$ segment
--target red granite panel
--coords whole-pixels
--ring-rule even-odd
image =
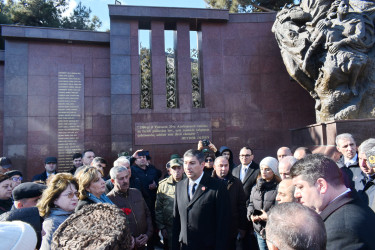
[[[28,95],[31,96],[49,96],[50,94],[49,87],[50,83],[50,79],[49,76],[29,76],[28,79]]]
[[[203,37],[208,38],[217,38],[221,39],[222,33],[222,29],[224,25],[216,23],[203,23],[201,28],[203,35]]]
[[[101,46],[97,45],[99,46],[92,46],[91,53],[92,51],[92,57],[96,59],[100,58],[103,59],[109,59],[110,57],[110,51],[109,46]]]
[[[45,57],[50,56],[51,52],[51,48],[50,46],[46,46],[46,44],[44,43],[35,42],[31,42],[30,44],[29,42],[29,57]]]
[[[57,111],[58,107],[57,108],[58,104],[57,101],[58,103],[58,101],[56,97],[52,96],[50,96],[49,101],[49,108],[48,106],[49,111],[49,115],[50,117],[54,116],[52,117],[57,117],[58,113]]]
[[[110,60],[105,58],[94,58],[93,61],[93,77],[110,77]]]
[[[158,21],[152,21],[151,24],[151,31],[152,29],[151,36],[151,45],[152,55],[155,56],[165,56],[164,39],[164,22]]]
[[[92,78],[93,96],[110,96],[111,92],[111,86],[110,79],[108,78]]]
[[[111,117],[109,116],[93,116],[93,135],[110,135],[111,131]]]
[[[140,91],[140,76],[138,75],[132,75],[131,78],[131,88],[132,92],[130,92],[134,95],[139,95]]]
[[[84,95],[85,97],[92,96],[93,96],[93,78],[85,77],[84,80]]]
[[[139,75],[140,73],[139,55],[137,54],[138,55],[131,56],[131,74],[135,75]]]
[[[93,114],[93,97],[89,97],[85,96],[84,99],[84,112],[86,116],[92,116]]]
[[[112,134],[131,134],[132,132],[131,126],[130,125],[130,121],[132,121],[132,115],[112,115]],[[146,122],[145,120],[144,122]]]
[[[99,115],[110,115],[111,113],[111,102],[110,97],[93,97],[93,114],[94,116]]]
[[[182,94],[180,91],[179,98],[179,108],[180,112],[191,112],[192,108],[192,95],[190,91],[190,94]]]
[[[255,55],[259,55],[264,52],[260,49],[261,45],[259,38],[253,37],[249,39],[240,39],[236,38],[228,37],[230,39],[224,39],[223,42],[223,54],[226,56],[234,56]]]
[[[223,73],[223,65],[224,67],[228,67],[230,66],[226,64],[225,58],[219,56],[205,57],[204,55],[203,59],[204,75],[222,75]],[[224,70],[225,74],[226,69],[224,69],[225,71]]]
[[[91,47],[86,45],[73,45],[75,46],[70,46],[71,51],[73,59],[75,57],[82,57],[86,58],[87,57],[91,57]]]
[[[31,116],[49,116],[49,109],[50,101],[48,96],[29,96],[28,99],[28,115]]]
[[[92,57],[75,57],[75,56],[73,53],[72,62],[74,64],[83,64],[84,66],[84,73],[85,77],[92,77],[93,73],[93,66],[92,61],[93,61]],[[88,55],[86,56],[91,56],[89,55]]]
[[[190,54],[190,36],[189,32],[190,30],[189,23],[185,23],[179,22],[177,24],[177,46],[178,56],[189,56]]]
[[[266,112],[263,113],[263,118],[264,122],[263,125],[265,130],[276,130],[281,129],[282,119],[282,114],[279,112],[275,112],[278,110],[274,110],[274,112]]]
[[[153,92],[154,96],[156,94],[166,93],[166,82],[165,75],[166,67],[165,60],[165,56],[152,56],[152,76]]]
[[[49,125],[50,118],[48,117],[42,116],[38,116],[36,117],[28,117],[28,131],[37,131],[45,133],[45,136],[48,136],[49,132],[50,132]]]
[[[206,93],[205,96],[205,107],[212,112],[221,112],[226,109],[226,95],[221,93],[220,94]]]
[[[223,59],[223,70],[224,74],[250,74],[254,73],[256,74],[260,72],[264,65],[261,62],[261,56],[224,56]]]
[[[27,141],[28,145],[48,145],[49,143],[49,138],[44,131],[30,131],[28,132]]]
[[[130,25],[130,36],[133,37],[138,37],[138,32],[139,22],[136,20],[131,20],[129,21]]]
[[[50,51],[49,55],[55,57],[66,57],[71,58],[72,52],[72,47],[74,47],[70,45],[58,44],[52,44],[50,45],[49,46],[49,51]]]
[[[36,57],[29,56],[28,61],[29,66],[28,70],[28,74],[29,76],[40,75],[49,76],[50,74],[50,66],[55,62],[51,61],[51,58],[49,57],[44,57],[34,56]]]
[[[167,107],[166,100],[166,96],[165,94],[163,95],[154,94],[153,97],[153,108],[154,112],[166,112],[168,110]]]

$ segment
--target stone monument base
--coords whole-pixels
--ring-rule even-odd
[[[307,147],[315,153],[322,153],[336,160],[340,157],[340,153],[336,149],[335,139],[338,134],[347,133],[352,134],[357,144],[357,148],[364,140],[375,136],[375,119],[355,119],[351,120],[347,120],[335,121],[310,125],[302,128],[291,129],[291,133],[292,149],[303,146]]]

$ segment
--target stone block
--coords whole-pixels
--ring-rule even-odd
[[[29,51],[29,47],[28,43],[21,41],[17,41],[7,40],[5,44],[6,44],[6,54],[13,55],[23,56],[25,57],[27,56]]]
[[[131,75],[113,75],[111,78],[111,93],[112,95],[117,94],[131,94],[132,89],[131,80],[132,79]]]
[[[121,135],[132,134],[133,131],[132,126],[132,116],[130,115],[112,115],[111,118],[111,130],[113,135]]]
[[[132,104],[131,99],[131,95],[112,95],[111,98],[111,113],[112,115],[116,115],[131,114],[131,106]]]
[[[29,96],[28,99],[28,116],[49,116],[50,99],[49,96]]]
[[[130,37],[128,36],[112,35],[111,38],[111,42],[110,51],[111,55],[129,55],[131,54],[130,45]]]
[[[111,107],[110,102],[111,104],[110,97],[93,97],[93,116],[98,115],[110,115],[111,111]]]
[[[26,140],[28,128],[27,118],[25,117],[4,117],[4,131],[3,129],[4,135],[4,141],[6,137],[16,137],[21,141],[25,142]],[[12,144],[11,140],[9,143]]]
[[[93,116],[93,135],[110,135],[111,133],[111,117],[109,116]]]
[[[4,95],[27,95],[28,85],[27,80],[28,82],[28,78],[27,76],[11,75],[7,75],[4,80]]]
[[[110,96],[111,89],[110,79],[108,78],[93,78],[92,81],[93,92],[93,96]]]
[[[111,36],[114,35],[130,36],[130,25],[127,21],[121,20],[111,20],[110,27],[111,32],[110,33]]]
[[[92,46],[92,57],[95,58],[110,58],[110,50],[108,46],[104,46],[96,45],[97,46]]]
[[[4,98],[4,116],[20,117],[24,117],[27,116],[27,96],[25,95],[5,95]]]
[[[28,78],[28,82],[27,87],[29,97],[30,96],[49,96],[50,94],[50,87],[49,89],[50,83],[50,77],[48,76],[29,76]]]
[[[131,67],[130,56],[126,56],[115,55],[111,56],[110,67],[111,70],[110,71],[112,75],[123,75],[130,74],[131,72]],[[102,65],[103,67],[106,65]]]
[[[27,56],[25,59],[25,56],[21,55],[13,55],[5,53],[5,62],[6,60],[5,67],[5,75],[8,76],[26,76],[28,71],[28,63]]]
[[[110,66],[110,60],[108,59],[102,59],[94,58],[93,61],[93,77],[109,77],[110,75],[110,69],[109,64]]]
[[[50,120],[50,118],[45,116],[39,116],[35,117],[28,117],[28,131],[35,131],[44,132],[46,136],[49,134],[50,130],[49,124]]]

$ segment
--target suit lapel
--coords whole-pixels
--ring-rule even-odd
[[[182,186],[183,188],[182,189],[181,196],[183,201],[187,203],[189,203],[188,190],[189,179],[187,178],[183,180],[181,181],[183,181]]]
[[[207,188],[206,184],[206,174],[204,174],[196,190],[192,200],[189,202],[188,206],[190,206],[201,196],[206,192],[208,188]],[[207,177],[207,178],[211,178],[209,177]]]
[[[243,182],[241,183],[245,183],[250,176],[252,175],[255,170],[256,169],[252,168],[253,162],[252,162],[249,167],[246,173],[244,179],[243,177]]]
[[[238,178],[239,180],[240,176],[240,172],[242,165],[241,165],[237,166],[237,167],[233,169],[232,175]]]

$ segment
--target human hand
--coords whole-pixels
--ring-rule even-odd
[[[149,189],[152,190],[157,188],[157,186],[154,180],[153,183],[149,184]]]
[[[257,222],[260,220],[259,217],[259,216],[250,215],[252,216],[250,217],[252,222],[256,223]]]
[[[148,239],[148,236],[146,234],[142,234],[136,238],[136,246],[143,246],[147,243]]]
[[[217,151],[217,149],[215,145],[211,142],[210,143],[208,146],[215,154]]]
[[[144,149],[140,149],[136,150],[134,154],[131,156],[134,158],[138,158],[138,152],[144,151],[142,150]]]
[[[196,149],[201,150],[204,148],[202,141],[203,140],[199,140],[198,144],[198,148]]]
[[[261,210],[262,214],[258,216],[259,219],[263,221],[267,221],[268,217],[267,213],[263,210]]]

